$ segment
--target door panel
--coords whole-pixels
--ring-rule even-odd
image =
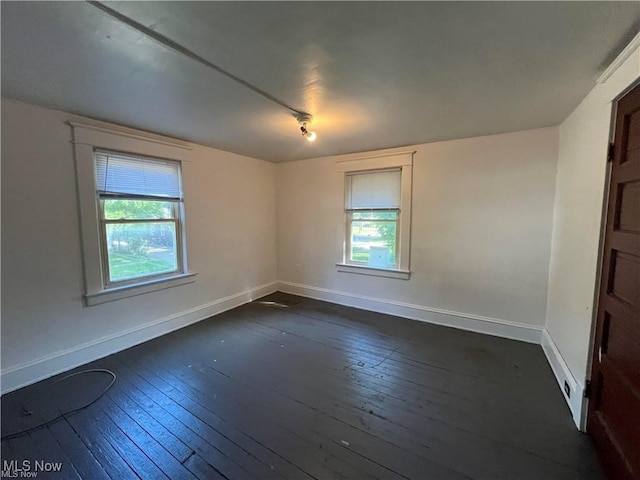
[[[634,215],[634,207],[640,204],[640,182],[629,182],[620,186],[620,201],[618,225],[620,230],[636,233],[640,233],[640,217],[636,211]]]
[[[589,404],[587,429],[595,444],[606,470],[612,479],[640,479],[640,85],[619,100],[617,107],[614,148],[610,181],[610,189],[605,236],[601,283],[591,377],[593,396]]]
[[[637,288],[640,283],[640,257],[616,249],[612,249],[611,254],[610,279],[610,286],[607,293],[620,301],[626,302],[631,306],[637,308],[640,303],[640,289]]]

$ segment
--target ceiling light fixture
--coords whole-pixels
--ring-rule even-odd
[[[300,130],[302,134],[302,136],[310,142],[314,142],[317,137],[316,132],[308,129],[307,127],[307,123],[311,123],[312,119],[312,115],[305,113],[297,113],[294,115],[297,121],[300,126]]]
[[[309,131],[306,127],[306,123],[305,123],[300,127],[303,136],[309,141],[312,142],[316,139],[317,135],[315,131]]]

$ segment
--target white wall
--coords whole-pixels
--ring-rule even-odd
[[[275,186],[276,167],[270,163],[193,144],[183,168],[189,270],[199,272],[194,283],[90,307],[83,306],[83,278],[71,134],[67,121],[93,122],[77,116],[2,99],[2,392],[6,391],[137,343],[235,306],[275,290],[276,275]]]
[[[414,146],[413,213],[411,249],[411,277],[409,281],[337,272],[335,264],[341,260],[344,233],[343,176],[334,165],[337,159],[364,157],[364,154],[292,162],[278,165],[277,209],[278,213],[278,274],[281,290],[336,302],[538,343],[545,319],[558,138],[557,127]]]
[[[599,244],[602,225],[603,203],[607,171],[606,159],[610,133],[612,102],[640,76],[640,48],[635,48],[624,62],[606,82],[597,85],[566,120],[560,125],[560,141],[552,242],[545,338],[543,345],[560,384],[567,380],[572,390],[569,402],[576,424],[581,424],[582,394],[587,374],[590,340],[594,314],[599,257]]]

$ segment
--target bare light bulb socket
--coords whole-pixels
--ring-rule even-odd
[[[302,134],[308,141],[313,142],[316,138],[317,136],[315,131],[311,131],[306,128],[306,123],[303,123],[301,127],[300,128]]]

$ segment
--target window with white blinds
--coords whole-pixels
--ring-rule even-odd
[[[359,273],[403,279],[409,279],[409,265],[411,205],[411,180],[413,160],[413,152],[345,161],[339,162],[338,168],[344,172],[345,224],[345,236],[343,262],[338,264],[338,271],[344,272]]]
[[[190,157],[190,145],[172,139],[147,136],[146,132],[135,132],[75,122],[71,122],[80,226],[85,289],[84,298],[87,307],[195,282],[196,273],[188,270],[185,230],[182,173]]]
[[[96,191],[98,202],[103,283],[106,288],[135,284],[153,279],[170,277],[184,273],[182,241],[182,199],[181,164],[176,161],[158,159],[97,149],[94,152]]]

